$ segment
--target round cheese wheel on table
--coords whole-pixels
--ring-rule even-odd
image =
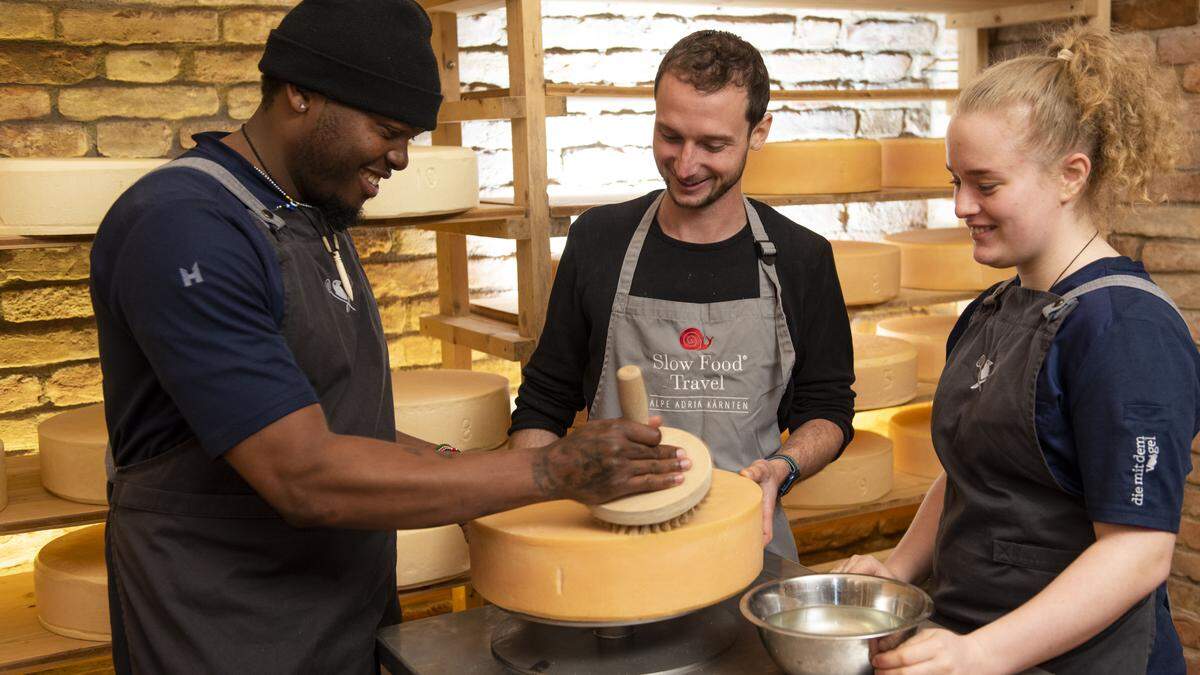
[[[931,290],[956,291],[983,290],[1014,275],[1016,271],[1011,268],[997,269],[976,262],[973,253],[974,248],[968,228],[963,227],[914,230],[886,235],[884,240],[901,247],[901,286],[908,288]]]
[[[893,459],[892,442],[886,437],[866,431],[856,431],[855,436],[840,457],[816,474],[796,485],[782,500],[785,506],[800,508],[823,508],[854,505],[872,502],[886,495],[892,489]]]
[[[462,530],[457,524],[438,527],[397,531],[397,586],[402,590],[426,585],[460,576],[470,569],[469,550]]]
[[[105,457],[108,437],[103,404],[94,404],[55,415],[38,425],[41,482],[46,490],[64,499],[89,504],[107,504]]]
[[[762,565],[761,491],[755,482],[730,472],[715,469],[709,494],[696,508],[690,521],[672,530],[653,533],[620,533],[594,519],[585,505],[567,500],[544,502],[480,518],[468,525],[473,586],[490,602],[511,611],[552,620],[582,622],[638,622],[670,617],[708,606],[739,593],[759,575]]]
[[[107,574],[104,555],[104,525],[100,524],[74,531],[52,541],[39,551],[34,562],[34,587],[39,621],[47,630],[60,635],[83,640],[104,641],[111,639],[108,605]]]
[[[891,244],[872,242],[831,240],[836,268],[845,304],[849,306],[855,306],[880,303],[894,298],[899,294],[901,254],[899,248]]]
[[[765,144],[760,150],[749,153],[743,176],[743,191],[749,194],[806,194],[847,193],[873,191],[880,189],[880,146],[877,141],[861,139],[797,141]]]
[[[366,218],[393,218],[443,214],[464,211],[477,207],[479,192],[477,158],[475,152],[468,148],[452,146],[410,146],[408,152],[408,165],[403,171],[393,172],[389,178],[380,182],[378,194],[364,203],[363,212]]]
[[[931,418],[932,404],[924,404],[897,413],[891,417],[889,424],[889,435],[892,440],[896,471],[912,474],[928,478],[935,478],[943,471],[934,448],[931,431]]]
[[[855,381],[851,387],[855,393],[854,406],[855,411],[882,408],[903,404],[916,396],[918,383],[918,349],[905,340],[855,332],[853,336],[854,364]]]
[[[392,376],[393,397],[397,430],[434,444],[448,443],[464,451],[493,449],[505,443],[510,422],[509,381],[503,376],[492,373],[450,369],[393,371]]]
[[[903,340],[913,345],[917,351],[917,378],[925,382],[936,382],[940,377],[945,362],[947,339],[958,317],[951,315],[917,315],[883,319],[876,324],[876,333],[880,336]]]
[[[946,155],[945,138],[893,138],[880,139],[882,162],[881,182],[883,187],[936,188],[947,188],[951,186],[952,176],[946,168]]]
[[[144,175],[168,161],[164,159],[75,158],[61,159],[27,158],[2,158],[0,162],[0,232],[21,235],[57,235],[94,234],[105,214],[118,196]]]

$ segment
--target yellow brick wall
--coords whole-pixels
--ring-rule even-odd
[[[193,146],[191,134],[209,130],[233,130],[253,113],[259,99],[257,62],[268,31],[281,19],[294,0],[188,0],[0,2],[0,157],[172,157]],[[10,454],[36,450],[36,423],[64,409],[101,400],[96,334],[87,287],[89,246],[78,245],[60,248],[0,251],[0,437]],[[436,271],[432,233],[365,228],[355,234],[379,300],[394,368],[433,367],[441,361],[439,344],[418,334],[419,316],[436,310]],[[509,252],[476,244],[471,265],[472,284],[480,293],[508,290],[515,282],[515,265]],[[477,355],[477,368],[503,373],[517,382],[517,365]]]

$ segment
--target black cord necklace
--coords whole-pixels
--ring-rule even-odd
[[[321,233],[322,243],[334,261],[342,285],[348,299],[353,302],[354,294],[351,282],[340,253],[340,245],[336,234],[330,229],[329,234]],[[262,158],[248,134],[243,123],[240,130],[255,158],[262,167],[251,165],[254,169],[268,181],[287,201],[290,207],[309,206],[294,199],[271,177]],[[315,224],[304,209],[299,209],[300,213],[317,229]]]
[[[1084,246],[1079,251],[1047,289],[1048,290],[1052,289],[1082,254],[1095,239],[1099,234],[1097,230]]]

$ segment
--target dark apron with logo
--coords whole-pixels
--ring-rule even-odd
[[[1113,274],[1077,287],[1063,296],[1003,283],[978,306],[948,359],[934,396],[932,430],[934,444],[947,476],[944,508],[938,529],[932,579],[936,612],[933,621],[963,634],[993,621],[1021,606],[1045,588],[1096,539],[1084,500],[1061,489],[1047,466],[1039,444],[1035,422],[1037,379],[1047,352],[1064,319],[1077,307],[1077,297],[1101,287],[1122,286],[1143,290],[1171,302],[1157,286],[1139,277]],[[1090,641],[1042,665],[1048,672],[1091,675],[1145,673],[1154,638],[1155,617],[1152,593]]]
[[[160,673],[378,672],[374,657],[374,634],[379,626],[400,620],[395,588],[395,532],[339,529],[297,529],[287,524],[223,458],[209,459],[194,438],[148,460],[114,470],[106,537],[114,626],[114,660],[119,670]],[[393,441],[395,433],[386,344],[377,308],[351,240],[345,232],[335,233],[347,257],[354,302],[342,291],[337,270],[321,239],[321,215],[309,207],[269,211],[224,169],[212,161],[194,158],[174,161],[159,170],[196,170],[210,175],[245,204],[278,254],[286,300],[282,335],[314,388],[332,432]]]

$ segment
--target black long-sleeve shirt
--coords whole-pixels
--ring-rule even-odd
[[[546,324],[534,355],[524,369],[510,432],[537,427],[563,436],[579,410],[592,405],[601,372],[610,316],[623,258],[641,218],[658,193],[653,192],[637,200],[589,209],[571,227],[549,301]],[[775,264],[780,282],[784,312],[797,357],[791,377],[777,414],[780,428],[792,430],[813,419],[825,419],[840,426],[847,444],[852,436],[853,398],[853,356],[849,323],[829,243],[819,235],[795,223],[765,204],[751,201],[778,253]],[[725,241],[708,244],[687,243],[667,237],[655,221],[648,234],[632,282],[630,295],[682,302],[709,303],[759,297],[758,259],[749,225]]]

